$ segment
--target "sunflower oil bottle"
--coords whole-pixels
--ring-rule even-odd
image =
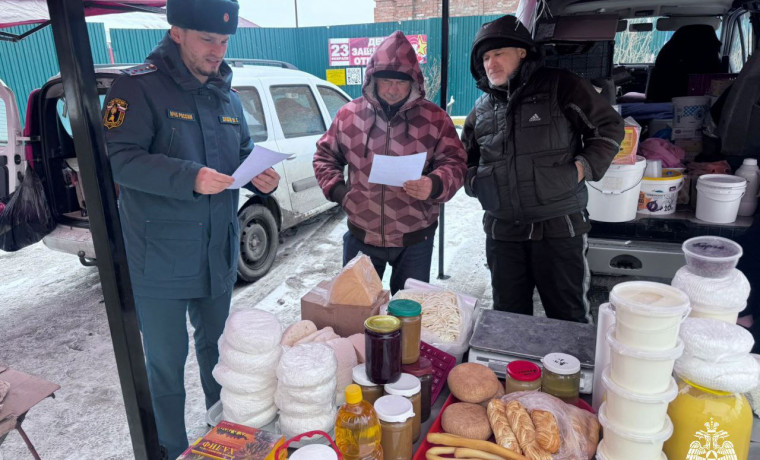
[[[345,460],[383,460],[383,453],[381,443],[381,427],[376,413],[372,405],[363,399],[361,388],[355,384],[346,386],[345,393],[346,403],[340,407],[336,418],[335,431],[335,437],[336,443],[342,455]]]

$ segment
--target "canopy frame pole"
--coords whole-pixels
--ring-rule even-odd
[[[442,0],[442,16],[441,25],[442,29],[441,36],[441,74],[439,100],[439,105],[445,112],[447,109],[447,96],[448,74],[449,52],[449,0]],[[438,273],[437,278],[443,280],[451,278],[444,273],[444,253],[445,231],[445,205],[440,203],[439,228],[438,234],[439,238],[438,244],[439,248],[438,267]]]

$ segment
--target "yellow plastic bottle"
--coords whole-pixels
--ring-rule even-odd
[[[381,427],[376,413],[372,405],[363,399],[360,385],[352,384],[346,387],[345,392],[346,403],[338,410],[335,427],[335,439],[338,447],[345,460],[383,460],[383,453],[381,443]]]

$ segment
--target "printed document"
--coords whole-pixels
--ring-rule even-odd
[[[238,189],[246,185],[255,177],[267,169],[291,157],[293,155],[276,152],[256,145],[251,153],[232,175],[235,180],[233,184],[228,187],[230,189]]]
[[[374,155],[373,161],[369,177],[369,182],[379,184],[395,186],[402,186],[404,182],[421,178],[422,173],[427,155],[426,151],[417,154],[402,156]]]

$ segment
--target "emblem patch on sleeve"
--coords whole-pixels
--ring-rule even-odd
[[[115,98],[109,101],[106,106],[106,111],[104,117],[104,126],[109,129],[120,127],[123,124],[128,106],[128,103],[122,99]]]

